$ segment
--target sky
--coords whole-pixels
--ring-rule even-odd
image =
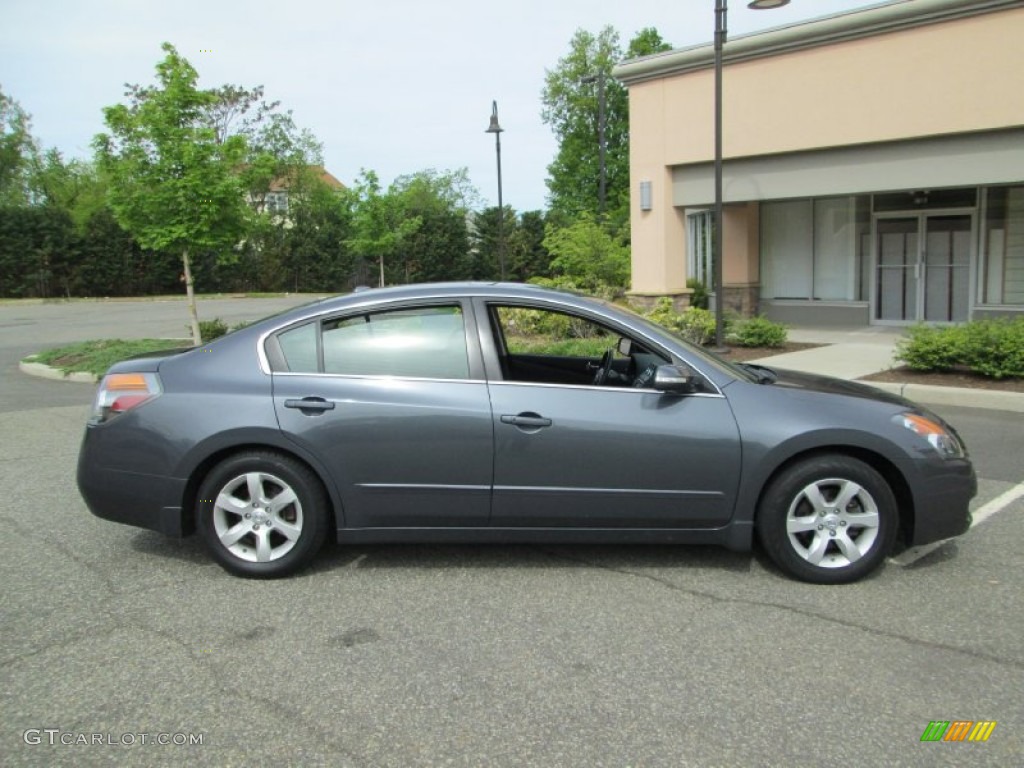
[[[493,100],[498,102],[501,136],[503,202],[519,211],[546,208],[546,169],[558,150],[555,138],[540,116],[545,72],[558,66],[577,28],[596,33],[609,24],[619,32],[623,50],[637,30],[653,26],[675,49],[710,43],[714,32],[714,0],[433,0],[245,0],[160,0],[0,0],[0,88],[31,114],[33,134],[44,148],[57,147],[66,158],[89,158],[92,137],[103,130],[102,108],[124,101],[124,83],[152,84],[162,42],[170,42],[198,69],[200,87],[264,85],[267,100],[276,100],[323,143],[326,168],[347,185],[353,184],[363,168],[375,171],[385,185],[402,175],[424,170],[466,169],[485,206],[497,204],[497,178],[494,136],[486,134]],[[746,0],[732,0],[728,17],[730,37],[880,4],[877,0],[795,0],[774,11],[748,9]]]

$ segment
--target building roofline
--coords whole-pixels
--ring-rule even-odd
[[[962,18],[981,15],[1008,9],[1024,7],[1024,0],[892,0],[881,4],[796,23],[730,39],[723,50],[723,62],[733,63],[772,56]],[[710,68],[715,64],[713,42],[621,62],[613,70],[612,75],[627,86],[654,79]]]

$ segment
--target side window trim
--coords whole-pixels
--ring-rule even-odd
[[[625,337],[649,350],[654,354],[667,360],[671,363],[684,362],[676,355],[651,339],[614,323],[609,324],[607,319],[595,317],[589,313],[570,306],[560,306],[542,301],[520,300],[510,297],[476,297],[473,302],[477,317],[486,319],[487,327],[480,324],[478,336],[480,341],[488,381],[515,384],[530,384],[526,382],[516,382],[508,377],[501,364],[508,349],[498,314],[499,307],[517,307],[564,314],[581,318],[603,328],[620,337]],[[587,388],[592,385],[576,384],[533,384],[539,386],[558,386]]]
[[[264,348],[272,372],[344,377],[351,374],[329,373],[325,371],[323,336],[325,324],[345,318],[405,311],[434,307],[458,307],[463,321],[463,340],[466,346],[468,377],[450,380],[457,381],[483,381],[485,377],[483,356],[480,345],[477,315],[471,299],[460,297],[439,297],[429,299],[407,300],[373,306],[363,306],[322,314],[275,330],[266,337]],[[317,371],[292,371],[285,358],[278,336],[310,324],[315,325],[315,334]],[[377,374],[357,374],[362,378],[385,377],[389,378],[428,379],[435,377]]]

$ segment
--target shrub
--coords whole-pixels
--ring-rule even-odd
[[[899,342],[896,349],[896,359],[916,371],[947,371],[957,369],[967,369],[975,373],[993,378],[1024,377],[1024,317],[1013,320],[980,320],[958,326],[934,327],[919,325],[909,329],[907,337]]]
[[[963,334],[960,327],[941,327],[918,325],[910,328],[905,339],[898,341],[895,353],[897,360],[902,360],[911,369],[921,371],[947,371],[957,366],[963,358],[962,339]]]
[[[208,342],[213,340],[228,333],[229,329],[228,325],[221,318],[215,318],[211,320],[202,320],[198,323],[201,336],[204,342]],[[191,326],[186,326],[186,327],[191,334]]]
[[[975,373],[998,379],[1009,377],[1024,377],[1024,318],[1019,317],[1013,321],[1004,320],[976,321],[961,327],[962,345],[965,355],[964,363]]]
[[[709,309],[709,296],[706,284],[695,278],[689,278],[686,283],[687,287],[693,291],[690,297],[690,302],[692,306],[702,309]]]
[[[669,297],[662,297],[657,302],[655,307],[646,314],[652,321],[659,324],[676,333],[692,343],[699,345],[705,345],[714,339],[716,326],[714,314],[707,310],[691,306],[680,312],[676,312]]]
[[[739,321],[736,328],[729,335],[729,341],[739,346],[750,347],[766,347],[773,348],[783,346],[788,339],[788,331],[785,326],[763,317],[758,316]]]

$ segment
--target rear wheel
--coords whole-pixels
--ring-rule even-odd
[[[269,452],[246,452],[228,458],[209,473],[199,489],[197,508],[198,527],[213,556],[229,573],[252,578],[269,578],[286,576],[308,565],[322,545],[326,535],[328,515],[328,500],[318,477],[304,465],[286,456]]]
[[[874,469],[862,461],[844,455],[823,455],[803,460],[786,469],[771,482],[764,494],[758,510],[757,527],[760,540],[769,557],[787,574],[804,581],[825,584],[845,583],[857,580],[876,569],[891,549],[896,535],[898,511],[894,495],[883,477]]]

